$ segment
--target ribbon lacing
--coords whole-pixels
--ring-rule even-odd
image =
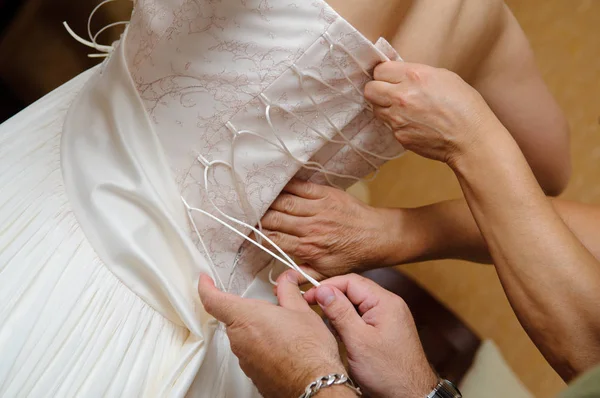
[[[258,213],[249,202],[241,178],[235,169],[235,147],[239,137],[246,135],[258,138],[281,151],[302,168],[321,173],[332,187],[342,188],[330,180],[330,176],[357,181],[370,181],[376,177],[379,168],[367,156],[387,161],[398,158],[402,155],[389,157],[374,153],[353,143],[320,107],[315,98],[305,86],[305,81],[311,78],[334,92],[372,112],[372,106],[334,87],[317,76],[302,70],[295,64],[290,67],[298,78],[299,87],[307,96],[317,111],[333,129],[341,139],[334,139],[310,125],[291,111],[272,101],[263,93],[258,96],[265,109],[265,117],[276,142],[256,132],[246,129],[239,129],[230,121],[225,125],[232,134],[231,162],[217,160],[209,161],[204,155],[198,155],[197,160],[204,168],[203,178],[206,196],[213,207],[222,218],[214,215],[207,211],[190,205],[182,195],[181,200],[186,208],[189,220],[210,263],[213,270],[217,269],[193,217],[193,213],[197,212],[217,222],[268,254],[278,261],[298,272],[314,286],[320,286],[319,282],[306,272],[287,254],[264,233]],[[271,112],[274,107],[291,116],[328,143],[346,145],[374,169],[373,176],[367,179],[328,170],[321,164],[315,161],[304,161],[293,154],[279,134],[271,118]],[[230,171],[241,206],[245,213],[253,213],[257,227],[228,215],[219,208],[208,193],[209,179],[209,171],[216,166],[226,167]],[[114,46],[97,44],[97,39],[105,31],[115,26],[128,25],[130,21],[120,21],[108,24],[93,34],[91,28],[92,19],[97,11],[105,5],[119,0],[104,0],[95,7],[88,17],[87,30],[89,40],[84,39],[75,33],[65,21],[63,24],[68,33],[78,42],[99,52],[87,55],[91,58],[107,58],[114,50]],[[363,97],[363,92],[348,75],[343,67],[336,58],[334,53],[336,49],[346,54],[360,69],[365,76],[372,80],[371,74],[364,68],[356,57],[343,45],[334,41],[327,31],[322,36],[328,44],[328,54],[358,96]],[[253,232],[257,239],[253,239],[230,224],[227,221],[245,228]],[[215,272],[216,279],[222,290],[229,290],[231,283],[226,287],[218,273]],[[375,48],[382,62],[390,60],[385,54]],[[237,266],[241,254],[238,250],[231,275]],[[269,271],[269,279],[272,284],[276,285],[272,275],[274,268]],[[274,249],[274,251],[263,245],[264,240]]]
[[[231,163],[220,160],[209,161],[202,155],[198,155],[197,160],[204,168],[204,187],[209,201],[214,208],[225,220],[214,215],[205,210],[190,206],[185,199],[181,198],[187,209],[190,222],[214,270],[215,268],[211,256],[192,216],[192,212],[198,212],[219,223],[255,246],[259,248],[289,268],[298,272],[309,282],[316,287],[321,284],[305,271],[288,255],[270,239],[264,234],[257,211],[251,206],[246,194],[241,178],[235,169],[235,147],[239,137],[246,135],[260,139],[281,151],[302,168],[317,172],[322,173],[329,184],[335,187],[341,188],[330,180],[330,176],[358,181],[370,181],[377,175],[378,167],[366,155],[386,161],[398,158],[402,155],[389,157],[374,153],[353,143],[320,107],[313,95],[305,88],[305,80],[312,79],[327,87],[334,92],[362,106],[372,112],[372,106],[341,91],[311,73],[301,70],[295,64],[290,67],[298,78],[299,87],[307,96],[320,114],[341,138],[337,140],[330,137],[307,123],[294,113],[272,101],[263,92],[258,97],[264,106],[264,116],[275,139],[270,139],[257,132],[246,129],[239,129],[230,121],[226,123],[227,129],[232,133],[231,156]],[[367,179],[328,170],[320,163],[313,161],[305,161],[295,156],[281,137],[273,123],[271,116],[271,112],[274,107],[293,117],[297,121],[304,125],[321,138],[329,143],[346,145],[374,169],[373,177]],[[226,167],[230,172],[243,209],[253,214],[257,223],[256,227],[228,215],[221,210],[211,198],[208,191],[210,169],[217,166]],[[356,93],[363,97],[363,93],[346,72],[333,54],[336,49],[340,50],[350,57],[368,78],[372,79],[371,75],[350,52],[346,47],[334,41],[327,32],[323,36],[329,46],[328,52],[337,67]],[[257,239],[255,240],[231,225],[226,220],[246,228],[253,232]],[[275,268],[271,267],[269,274],[269,279],[272,284],[276,285],[272,274]],[[386,55],[378,51],[382,63],[390,60]],[[225,290],[225,285],[216,271],[218,284]],[[263,239],[275,250],[273,251],[263,244]],[[238,264],[239,251],[235,261],[234,269]]]
[[[105,5],[112,2],[118,1],[120,0],[104,0],[93,9],[88,18],[87,29],[89,40],[84,39],[75,33],[70,27],[67,22],[63,22],[63,24],[68,33],[78,42],[88,47],[95,49],[98,53],[87,54],[89,58],[104,58],[109,57],[114,50],[114,46],[110,45],[102,45],[97,43],[97,40],[100,35],[107,30],[115,26],[128,25],[130,21],[120,21],[109,24],[103,27],[94,34],[92,35],[91,25],[93,17],[98,10]]]

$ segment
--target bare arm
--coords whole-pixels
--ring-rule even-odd
[[[482,95],[490,107],[515,139],[524,154],[538,181],[546,193],[553,196],[563,191],[567,184],[570,176],[569,129],[566,119],[544,82],[535,62],[534,56],[524,33],[509,9],[505,7],[501,32],[471,83]]]
[[[367,85],[365,95],[374,105],[374,112],[394,129],[396,137],[404,147],[426,157],[447,163],[456,174],[471,212],[487,246],[507,295],[522,325],[553,367],[567,380],[600,362],[600,263],[565,224],[539,186],[525,158],[511,135],[483,103],[481,96],[453,73],[424,66],[398,63],[386,63],[375,69],[376,81]]]
[[[397,264],[411,262],[453,258],[482,263],[492,263],[488,249],[466,201],[462,199],[442,202],[422,207],[411,209],[380,209],[387,213],[389,218],[394,220],[396,235],[394,240],[388,245],[387,258],[386,264]],[[568,201],[561,199],[550,199],[554,209],[568,227],[583,244],[596,258],[600,260],[600,206],[595,206]],[[410,235],[412,244],[409,253],[405,248],[399,249],[406,241]]]
[[[498,134],[496,139],[488,141],[458,161],[454,168],[472,213],[486,242],[500,278],[510,301],[523,326],[548,360],[566,381],[600,361],[600,263],[582,244],[563,222],[537,184],[524,158],[511,138]]]

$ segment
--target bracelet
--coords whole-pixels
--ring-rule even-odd
[[[355,385],[349,377],[343,374],[329,374],[329,375],[318,378],[307,386],[303,394],[298,398],[310,398],[315,396],[321,389],[329,387],[333,385],[340,385],[344,384],[353,391],[358,395],[356,396],[363,396],[359,388],[355,386]]]

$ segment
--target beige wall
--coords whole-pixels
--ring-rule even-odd
[[[600,0],[509,0],[509,4],[530,39],[544,77],[569,118],[572,130],[573,179],[564,197],[600,204]],[[403,267],[456,312],[482,336],[495,339],[507,360],[530,390],[538,397],[550,397],[565,387],[562,381],[546,363],[520,326],[507,301],[493,268],[457,261],[440,261]],[[382,206],[412,206],[460,196],[460,191],[452,174],[442,165],[409,154],[385,166],[377,180],[371,184],[371,204]]]

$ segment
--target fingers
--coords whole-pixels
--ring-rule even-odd
[[[307,264],[302,264],[298,266],[307,274],[314,278],[315,280],[320,281],[324,280],[327,277],[321,273],[315,270]],[[298,274],[299,282],[300,285],[303,285],[309,282],[305,277],[300,274]]]
[[[223,292],[216,287],[213,280],[205,274],[201,274],[198,286],[198,290],[201,301],[206,311],[220,321],[224,323],[228,326],[232,324],[236,318],[250,310],[248,305],[244,302],[242,298],[234,295]]]
[[[378,305],[382,299],[390,294],[374,282],[356,274],[349,274],[347,275],[339,276],[328,279],[322,282],[323,285],[333,286],[346,295],[352,304],[357,307],[359,314],[364,315]],[[306,292],[304,296],[305,300],[311,305],[318,301],[316,289],[313,288]]]
[[[376,66],[373,72],[373,79],[378,80],[384,82],[396,84],[401,83],[407,79],[407,72],[419,66],[419,65],[408,63],[410,62],[390,61],[392,62],[383,62]]]
[[[326,285],[324,284],[315,289],[315,297],[316,301],[322,309],[325,315],[339,334],[343,341],[347,341],[349,337],[356,334],[360,329],[366,325],[362,318],[356,311],[355,307],[341,291],[332,285]]]
[[[303,228],[306,222],[306,218],[298,217],[274,210],[268,210],[264,217],[261,219],[262,227],[268,230],[281,232],[295,236],[305,236],[302,232]]]
[[[332,188],[325,187],[318,184],[313,183],[296,179],[292,179],[286,186],[282,191],[287,192],[305,199],[321,199],[327,195],[326,190]]]
[[[394,104],[393,97],[394,89],[398,89],[392,84],[387,82],[377,81],[371,81],[366,84],[364,90],[364,96],[367,101],[374,105],[382,107],[390,107]]]
[[[297,265],[302,271],[310,276],[317,281],[322,281],[327,277],[322,274],[306,264]],[[291,272],[295,274],[295,278],[297,278],[298,284],[300,286],[304,285],[310,282],[301,274],[293,270],[285,272]]]
[[[292,194],[282,193],[276,199],[271,206],[271,209],[284,213],[300,217],[307,217],[312,216],[318,213],[318,209],[316,205],[317,201],[303,198]]]
[[[311,311],[310,307],[303,297],[299,286],[302,278],[300,274],[294,271],[285,271],[277,280],[277,296],[280,306],[289,309],[297,311]]]
[[[394,131],[401,129],[409,125],[409,122],[400,116],[398,110],[391,111],[394,108],[387,107],[383,107],[376,105],[373,108],[373,114],[380,120],[384,121]]]
[[[374,70],[373,77],[374,80],[395,84],[403,84],[407,82],[417,82],[422,80],[422,78],[435,68],[427,65],[414,63],[394,61],[380,63]]]
[[[290,255],[295,255],[298,251],[298,247],[300,246],[301,242],[299,237],[291,235],[276,231],[265,231],[267,237],[272,240],[275,245],[276,245],[282,250]],[[268,241],[263,243],[268,244]]]
[[[392,62],[384,62],[377,65],[373,72],[373,76],[374,80],[386,82],[395,84],[403,81],[406,68],[410,67],[408,63],[391,61]]]
[[[422,81],[427,74],[429,67],[424,65],[414,64],[403,62],[385,62],[378,65],[374,71],[374,81],[370,82],[365,86],[364,95],[366,99],[374,105],[385,107],[389,107],[398,101],[398,97],[397,93],[401,90],[405,91],[407,87],[410,87],[413,83]]]

